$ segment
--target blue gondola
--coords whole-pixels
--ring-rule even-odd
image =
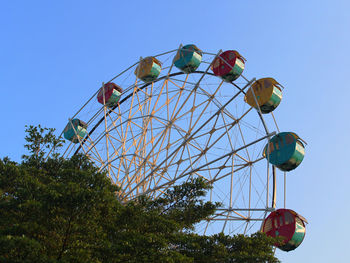
[[[69,121],[64,130],[64,138],[73,142],[73,143],[77,143],[84,138],[87,132],[87,124],[84,122],[78,119],[73,119]]]
[[[186,73],[190,73],[195,71],[199,66],[201,62],[202,58],[202,53],[200,49],[194,45],[193,44],[189,44],[182,47],[177,53],[174,59],[174,65],[182,71]]]
[[[270,163],[274,165],[283,171],[290,171],[294,169],[299,166],[302,161],[304,157],[305,151],[304,145],[305,141],[301,140],[299,136],[292,132],[281,132],[270,139],[269,143],[265,146],[263,154],[268,159]]]

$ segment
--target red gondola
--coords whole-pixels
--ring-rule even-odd
[[[305,234],[305,225],[306,219],[292,210],[288,209],[278,209],[270,214],[263,222],[262,231],[268,236],[275,237],[279,236],[283,237],[283,244],[276,246],[284,251],[289,251],[293,250],[299,246],[302,242],[304,238]]]
[[[107,105],[109,107],[116,106],[121,96],[122,90],[122,88],[114,83],[112,82],[108,82],[101,88],[97,96],[97,99],[99,103]]]
[[[228,82],[231,82],[237,79],[242,73],[244,69],[245,65],[245,60],[237,51],[233,50],[229,50],[222,53],[218,56],[215,59],[212,64],[212,68],[211,68],[215,75],[220,77],[224,80]]]

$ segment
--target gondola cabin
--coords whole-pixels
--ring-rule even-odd
[[[212,64],[211,68],[215,75],[220,77],[224,80],[228,82],[231,82],[237,79],[242,73],[244,69],[245,65],[245,60],[237,51],[231,50],[229,50],[222,53],[218,56],[215,59]]]
[[[299,166],[302,161],[304,157],[305,150],[304,149],[304,144],[305,142],[301,140],[299,136],[292,132],[281,132],[270,139],[268,144],[265,146],[263,154],[269,161],[273,165],[274,165],[283,171],[289,171],[294,169]]]
[[[174,65],[178,68],[185,73],[190,73],[195,71],[199,66],[201,62],[202,58],[202,53],[200,49],[194,45],[193,44],[189,44],[182,47],[177,53],[174,59]]]
[[[301,216],[292,210],[288,209],[278,209],[270,214],[267,218],[263,221],[262,230],[267,236],[273,237],[277,237],[279,236],[283,238],[283,244],[275,244],[278,248],[284,251],[289,251],[293,250],[299,246],[302,242],[304,238],[305,234],[305,226],[306,220]]]
[[[138,78],[145,82],[151,82],[155,80],[159,76],[161,69],[161,62],[154,57],[146,57],[140,61],[137,67],[134,72],[137,77]]]
[[[273,111],[280,104],[282,97],[282,89],[279,83],[275,79],[271,78],[261,78],[253,83],[247,92],[245,96],[245,102],[249,104],[252,107],[257,108],[257,103],[262,113],[269,113]]]
[[[115,84],[116,83],[108,82],[101,88],[97,96],[97,98],[98,102],[109,107],[112,107],[117,105],[120,99],[122,91],[122,88]]]
[[[73,143],[77,143],[84,138],[87,132],[87,124],[84,122],[78,119],[73,119],[69,121],[64,130],[64,138],[73,142]]]

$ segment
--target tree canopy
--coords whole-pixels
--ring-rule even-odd
[[[26,129],[29,154],[23,157],[22,163],[16,163],[5,157],[0,162],[0,262],[209,262],[279,262],[273,253],[275,240],[261,233],[257,233],[250,236],[239,235],[231,236],[220,234],[209,236],[197,234],[193,231],[195,224],[213,214],[219,204],[204,201],[204,196],[210,187],[203,179],[194,178],[169,190],[160,198],[153,200],[143,196],[133,201],[122,203],[115,197],[119,189],[108,178],[105,173],[99,172],[84,155],[76,155],[69,159],[62,158],[54,150],[46,160],[44,149],[59,148],[62,142],[53,135],[54,130],[31,126]]]

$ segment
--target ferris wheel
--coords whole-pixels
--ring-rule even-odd
[[[121,188],[118,197],[121,201],[133,200],[141,195],[147,195],[155,199],[173,186],[195,177],[202,177],[213,186],[208,195],[208,200],[221,202],[223,204],[212,217],[198,227],[199,231],[206,233],[223,231],[227,233],[247,233],[260,228],[269,213],[275,211],[278,206],[285,208],[286,172],[295,169],[303,160],[305,143],[293,132],[280,132],[273,112],[281,102],[283,87],[274,78],[248,79],[242,75],[246,60],[239,52],[231,50],[212,53],[203,51],[191,44],[157,55],[142,58],[102,85],[69,121],[63,133],[68,142],[65,146],[64,156],[68,157],[78,153],[84,153],[102,171],[106,171],[109,178]]]

